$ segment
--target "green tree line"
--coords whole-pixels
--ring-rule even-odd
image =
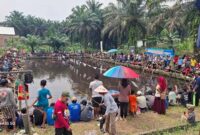
[[[7,16],[5,22],[0,23],[5,26],[11,26],[15,28],[17,35],[21,36],[25,44],[30,46],[32,53],[37,46],[47,45],[55,51],[62,50],[62,48],[67,46],[87,50],[88,48],[96,49],[100,49],[100,42],[103,41],[103,45],[105,49],[116,48],[120,48],[134,46],[137,52],[137,41],[139,40],[143,41],[145,47],[159,47],[174,48],[178,50],[182,50],[195,47],[195,43],[197,38],[197,33],[200,22],[200,10],[196,7],[198,0],[174,0],[174,5],[167,4],[172,0],[117,0],[116,4],[112,3],[103,8],[103,4],[95,0],[89,0],[83,5],[74,7],[72,10],[72,14],[68,16],[62,22],[47,20],[30,15],[26,16],[23,13],[16,11],[11,12],[9,16]]]

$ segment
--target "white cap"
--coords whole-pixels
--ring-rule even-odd
[[[137,95],[142,95],[142,92],[141,91],[137,91]]]

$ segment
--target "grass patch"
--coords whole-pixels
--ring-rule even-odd
[[[172,127],[179,126],[187,123],[181,121],[181,114],[188,109],[181,107],[170,107],[167,111],[167,115],[159,115],[154,113],[150,111],[146,113],[141,114],[134,117],[129,116],[127,121],[117,121],[117,130],[118,134],[116,135],[135,135],[154,130],[159,130]],[[96,121],[92,121],[90,122],[83,122],[73,123],[72,125],[73,135],[89,135],[89,132],[93,132],[97,135],[102,135],[99,130],[99,127],[97,126],[98,122]],[[196,126],[183,129],[177,128],[177,130],[170,131],[158,132],[158,135],[198,135],[200,127],[200,124],[197,124]],[[39,135],[51,135],[55,134],[53,126],[49,127],[49,125],[46,129],[42,129],[40,128],[34,127],[36,131]],[[195,111],[197,120],[200,120],[200,108],[196,108]],[[6,134],[4,131],[2,135]]]

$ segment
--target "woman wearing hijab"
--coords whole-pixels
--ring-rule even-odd
[[[155,97],[155,99],[153,107],[154,112],[158,113],[159,114],[165,114],[166,112],[165,101],[166,95],[166,91],[167,85],[166,81],[164,77],[160,76],[159,78],[158,76],[157,83]]]

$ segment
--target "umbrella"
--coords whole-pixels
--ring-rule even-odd
[[[7,53],[8,54],[10,54],[12,52],[8,50]]]
[[[113,53],[119,51],[116,49],[111,49],[107,52],[109,53]]]
[[[12,51],[18,51],[18,49],[16,48],[12,48]]]
[[[122,78],[127,79],[139,78],[139,75],[136,73],[131,69],[127,67],[123,66],[117,66],[113,67],[106,71],[103,75],[107,77],[117,78],[124,79]]]

